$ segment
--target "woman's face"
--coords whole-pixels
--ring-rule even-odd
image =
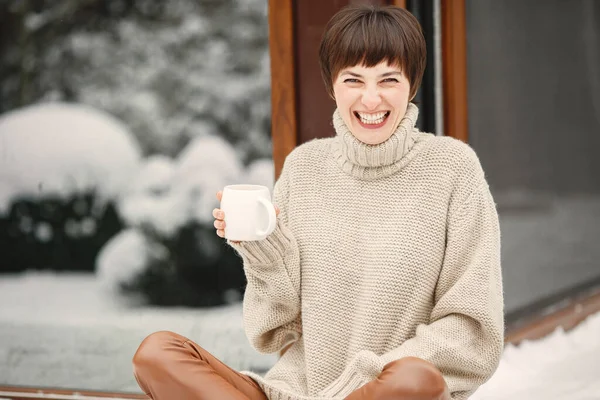
[[[345,123],[355,137],[362,142],[371,145],[376,145],[384,142],[392,135],[405,114],[409,101],[410,85],[408,80],[397,66],[391,66],[385,61],[373,67],[366,67],[359,65],[343,69],[338,75],[333,84],[334,95],[337,107]]]

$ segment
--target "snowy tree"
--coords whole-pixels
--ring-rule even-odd
[[[266,0],[174,0],[166,1],[144,0],[44,0],[35,1],[11,0],[0,4],[0,14],[3,37],[17,37],[17,41],[3,43],[0,89],[3,111],[39,101],[62,100],[88,104],[116,115],[130,127],[140,142],[145,154],[161,153],[175,157],[191,138],[204,134],[218,134],[239,148],[244,164],[256,157],[270,157],[270,89]]]

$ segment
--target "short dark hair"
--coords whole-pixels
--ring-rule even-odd
[[[333,97],[333,82],[342,69],[360,64],[366,67],[373,67],[385,60],[390,64],[399,66],[410,83],[410,100],[414,97],[421,83],[426,63],[426,45],[421,26],[416,18],[409,12],[403,8],[391,6],[359,5],[345,7],[334,15],[327,24],[320,44],[319,55],[322,76],[328,93]]]

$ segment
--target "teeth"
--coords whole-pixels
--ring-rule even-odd
[[[367,124],[377,124],[382,123],[385,118],[387,114],[387,112],[382,112],[373,114],[369,114],[357,112],[360,118],[362,123]]]
[[[383,118],[385,116],[386,112],[381,112],[373,114],[361,113],[360,112],[358,113],[361,118],[361,119],[370,120],[375,120]]]

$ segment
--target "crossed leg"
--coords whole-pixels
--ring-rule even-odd
[[[225,400],[268,400],[261,389],[253,379],[230,368],[195,343],[182,336],[172,332],[162,331],[150,335],[142,342],[133,359],[134,374],[141,389],[153,400],[212,400],[216,399]]]
[[[374,380],[368,383],[350,394],[345,400],[442,400],[450,400],[450,396],[448,388],[440,371],[432,364],[422,359],[414,357],[407,357],[392,362],[386,365],[380,375]]]
[[[150,335],[142,342],[133,359],[134,375],[141,389],[153,400],[214,400],[267,400],[265,394],[253,379],[230,368],[195,343],[184,337],[172,332],[162,331]],[[439,370],[429,362],[415,357],[408,357],[387,364],[377,378],[350,394],[345,400],[450,400],[448,388]]]

